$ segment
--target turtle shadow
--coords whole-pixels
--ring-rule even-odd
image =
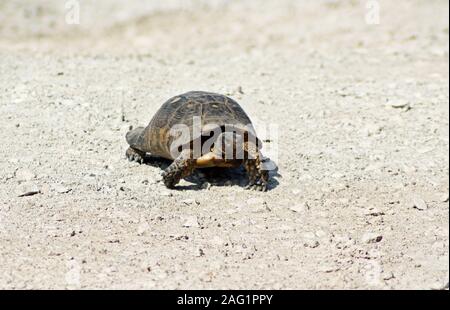
[[[159,168],[163,170],[167,168],[172,162],[171,160],[160,157],[157,157],[146,154],[144,158],[144,164],[154,167]]]
[[[232,168],[211,167],[213,168],[208,168],[196,169],[193,174],[184,179],[193,184],[185,185],[178,185],[174,190],[200,190],[209,188],[209,186],[220,187],[225,187],[238,186],[244,188],[248,185],[248,180],[247,174],[244,167]],[[267,191],[271,190],[278,186],[279,182],[276,178],[278,174],[271,171],[269,174],[270,176]]]
[[[242,166],[237,168],[228,168],[216,167],[195,169],[193,173],[185,179],[185,180],[193,184],[187,185],[177,185],[174,190],[200,190],[208,188],[210,186],[223,186],[221,187],[236,186],[245,187],[248,183],[248,178],[245,170]],[[159,168],[162,170],[166,169],[173,161],[163,158],[146,155],[144,159],[144,164]],[[267,190],[269,191],[277,187],[279,184],[277,177],[281,177],[278,173],[278,166],[275,169],[270,171],[269,174],[270,178]]]

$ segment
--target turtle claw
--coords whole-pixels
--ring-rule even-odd
[[[143,164],[144,162],[144,154],[142,154],[136,150],[130,147],[130,148],[127,149],[126,154],[127,159],[131,162],[136,162],[140,164]]]
[[[249,184],[245,187],[245,189],[250,190],[260,191],[263,192],[267,191],[267,184],[266,182],[262,180],[259,180]]]
[[[132,156],[128,158],[130,162],[136,162],[140,164],[143,164],[143,158],[139,156]]]
[[[178,184],[181,179],[186,177],[190,175],[194,169],[194,161],[190,159],[191,155],[191,151],[187,149],[187,151],[181,154],[178,158],[174,160],[174,162],[161,173],[162,179],[163,177],[163,182],[168,189],[174,189],[176,184]]]
[[[176,184],[181,180],[182,176],[182,172],[181,170],[173,169],[170,166],[168,169],[164,170],[161,174],[164,185],[169,189],[174,189]]]

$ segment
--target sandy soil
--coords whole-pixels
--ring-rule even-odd
[[[74,288],[317,289],[332,288],[377,289],[440,289],[448,283],[449,271],[449,54],[448,1],[380,1],[380,24],[366,23],[367,1],[168,1],[163,5],[156,1],[81,1],[79,24],[66,24],[64,1],[15,1],[0,1],[0,151],[0,288]],[[124,136],[130,126],[146,125],[159,106],[169,97],[190,90],[207,90],[231,95],[260,125],[278,124],[278,135],[263,138],[272,140],[266,145],[278,150],[278,171],[273,173],[268,193],[243,190],[246,180],[242,171],[198,173],[181,183],[178,190],[167,190],[160,181],[161,162],[152,158],[146,166],[127,162],[124,155],[127,146]]]

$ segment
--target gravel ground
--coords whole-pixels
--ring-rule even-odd
[[[155,1],[80,1],[80,24],[66,24],[66,13],[74,12],[61,1],[0,1],[0,154],[0,288],[27,289],[67,288],[188,289],[440,289],[449,281],[449,53],[448,2],[443,0],[379,1],[379,24],[372,24],[366,4],[375,1],[253,1],[168,1],[163,5]],[[243,190],[246,180],[242,171],[204,171],[182,182],[177,190],[167,190],[161,182],[160,170],[166,163],[153,158],[145,165],[127,162],[124,155],[127,146],[124,136],[130,126],[146,125],[159,106],[169,97],[190,90],[206,90],[227,94],[238,101],[258,125],[267,147],[278,166],[266,193]],[[272,134],[263,134],[270,123],[279,129]]]

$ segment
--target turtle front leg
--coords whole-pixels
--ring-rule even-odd
[[[246,188],[247,189],[262,191],[266,191],[269,177],[268,171],[262,169],[262,158],[261,160],[262,155],[254,144],[247,142],[244,145],[244,150],[247,154],[246,158],[243,163],[246,170],[249,178],[249,182]]]
[[[144,163],[145,152],[140,151],[135,149],[131,147],[129,147],[126,152],[126,156],[129,161],[132,161],[137,162],[141,164]]]
[[[192,150],[184,150],[173,162],[170,166],[166,168],[162,174],[163,181],[167,188],[174,188],[175,185],[178,184],[181,179],[187,177],[192,173],[195,168],[195,160],[192,159]]]

